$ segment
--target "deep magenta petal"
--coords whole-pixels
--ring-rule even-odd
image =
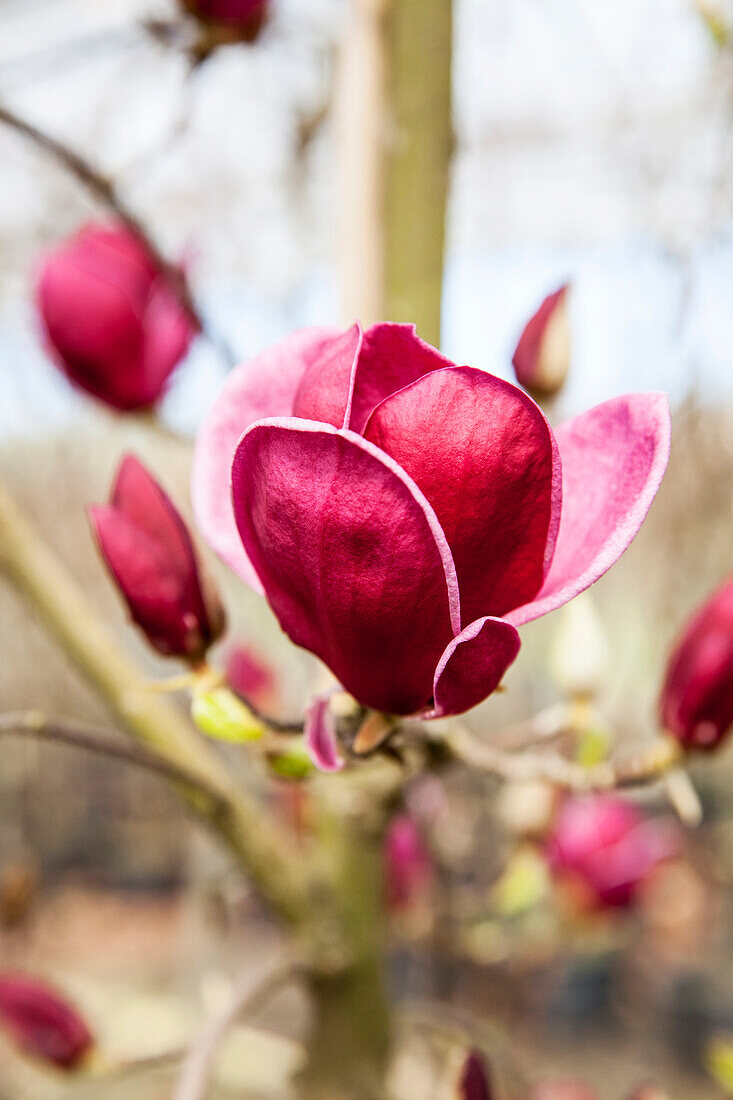
[[[517,387],[480,370],[465,366],[434,371],[384,400],[372,414],[363,434],[397,461],[417,483],[434,508],[452,550],[458,576],[464,625],[486,615],[500,615],[532,599],[540,589],[552,551],[559,515],[560,472],[551,429],[538,406]]]
[[[317,769],[329,773],[340,771],[345,764],[338,750],[335,719],[330,706],[330,694],[316,696],[305,709],[304,738],[306,750]]]
[[[434,709],[424,716],[428,718],[443,717],[462,713],[483,701],[498,687],[505,673],[516,657],[520,648],[520,639],[516,629],[501,619],[486,617],[473,622],[448,644],[437,666],[434,679]]]
[[[313,359],[303,374],[300,381],[292,408],[293,414],[301,418],[330,424],[339,429],[347,422],[353,373],[362,347],[363,334],[361,326],[357,323],[325,344],[317,357]]]
[[[493,1092],[490,1083],[489,1072],[483,1057],[477,1050],[471,1050],[467,1056],[461,1071],[458,1093],[458,1100],[492,1100]]]
[[[409,714],[428,705],[432,695],[434,668],[460,621],[457,584],[451,555],[433,510],[409,477],[385,454],[353,432],[294,418],[256,423],[242,436],[232,468],[234,510],[241,538],[278,619],[291,640],[321,657],[347,691],[365,705],[390,713]]]
[[[227,378],[197,437],[192,468],[192,502],[198,526],[206,540],[231,569],[256,591],[262,594],[261,584],[244,550],[236,528],[231,500],[231,469],[235,451],[242,433],[255,421],[268,417],[291,415],[300,380],[311,364],[340,335],[336,329],[312,328],[295,332],[232,371]]]
[[[433,347],[418,337],[414,324],[379,323],[365,331],[352,379],[349,406],[344,424],[359,433],[363,432],[370,414],[382,400],[428,373],[454,364]]]
[[[26,1054],[64,1070],[72,1070],[80,1065],[94,1046],[94,1039],[86,1022],[77,1009],[52,987],[35,977],[7,971],[0,973],[0,1025]]]
[[[562,464],[562,510],[553,560],[542,588],[534,600],[505,615],[515,626],[530,621],[562,605],[598,580],[618,559],[636,535],[649,509],[660,484],[668,461],[671,429],[668,399],[663,393],[625,395],[606,402],[560,426],[556,432]]]

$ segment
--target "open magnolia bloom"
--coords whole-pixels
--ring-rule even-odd
[[[348,692],[367,707],[399,715],[435,717],[460,713],[483,701],[497,686],[520,648],[517,627],[560,606],[598,579],[618,558],[636,534],[659,486],[668,459],[670,427],[667,397],[657,393],[616,398],[552,431],[539,407],[520,389],[479,369],[455,365],[418,338],[412,325],[378,324],[364,332],[357,324],[346,331],[297,331],[229,376],[197,440],[193,477],[194,508],[203,534],[233,570],[267,598],[289,638],[321,658]]]

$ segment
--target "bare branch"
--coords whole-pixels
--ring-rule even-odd
[[[486,771],[506,780],[539,779],[577,791],[597,791],[637,785],[659,779],[680,762],[680,748],[672,739],[660,738],[640,755],[616,762],[610,761],[587,767],[570,760],[557,753],[523,752],[513,753],[503,750],[490,741],[477,738],[463,727],[456,725],[443,734],[436,735],[437,741],[446,747],[455,758],[471,767]]]
[[[202,795],[216,807],[222,809],[224,804],[221,794],[204,782],[201,778],[163,758],[155,755],[140,746],[119,742],[113,731],[101,730],[77,721],[62,719],[49,719],[38,711],[0,713],[0,734],[54,742],[104,755],[156,773],[167,779],[183,785],[191,791]]]
[[[183,1065],[173,1100],[204,1100],[208,1093],[208,1083],[213,1063],[218,1047],[229,1029],[244,1015],[253,1015],[263,1007],[274,993],[296,977],[299,968],[290,961],[279,966],[262,977],[253,979],[249,973],[239,980],[233,992],[231,1000],[224,1011],[210,1020],[190,1047]]]

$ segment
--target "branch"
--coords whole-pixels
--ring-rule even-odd
[[[196,732],[184,716],[170,701],[146,691],[145,678],[131,659],[119,649],[108,628],[88,602],[83,590],[37,533],[0,482],[0,570],[37,613],[47,629],[125,729],[153,755],[216,795],[217,801],[202,798],[189,787],[180,788],[193,810],[226,842],[258,890],[285,920],[312,933],[339,940],[340,931],[328,925],[329,893],[321,878],[293,852],[290,836],[254,798],[238,785],[228,766]],[[319,892],[318,921],[313,920],[315,892]]]
[[[0,734],[54,742],[104,755],[156,773],[165,778],[190,789],[190,793],[200,795],[209,800],[215,810],[221,811],[223,807],[221,793],[211,787],[198,776],[158,756],[139,746],[122,743],[117,740],[113,731],[102,731],[83,723],[71,720],[49,719],[38,711],[0,713]]]
[[[486,771],[506,780],[539,779],[577,791],[599,791],[638,785],[661,778],[680,763],[680,747],[671,739],[658,739],[645,753],[617,762],[606,762],[589,767],[578,764],[556,753],[523,752],[515,753],[507,752],[487,740],[478,739],[463,727],[456,725],[435,739],[457,759],[471,767]]]
[[[118,193],[112,181],[78,153],[59,140],[52,137],[5,106],[0,103],[0,121],[29,140],[69,172],[130,231],[146,251],[155,267],[172,287],[192,323],[213,343],[230,366],[236,362],[236,358],[225,343],[209,331],[194,301],[185,276],[179,267],[167,260],[156,243],[152,234],[129,208]]]
[[[219,1046],[229,1029],[244,1015],[252,1015],[265,1005],[273,994],[297,975],[299,969],[292,963],[287,963],[270,972],[253,984],[252,978],[249,974],[238,982],[230,1002],[224,1011],[210,1020],[190,1048],[183,1065],[177,1087],[172,1100],[205,1100],[213,1061]]]

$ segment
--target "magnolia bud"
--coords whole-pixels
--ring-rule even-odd
[[[214,46],[228,42],[244,41],[251,42],[257,37],[269,16],[270,0],[179,0],[182,7],[200,23],[206,36],[212,39],[210,46]]]
[[[385,883],[388,906],[394,911],[405,909],[430,887],[433,871],[432,860],[414,820],[408,814],[402,814],[395,817],[391,822],[385,838],[384,854],[385,864]]]
[[[199,661],[223,630],[225,618],[218,596],[202,574],[190,534],[182,518],[165,492],[143,465],[130,454],[123,458],[114,483],[109,506],[95,506],[89,509],[90,518],[102,555],[128,606],[132,619],[143,630],[152,646],[164,655],[181,657],[193,662]]]
[[[77,1069],[95,1043],[88,1026],[77,1010],[50,986],[33,977],[5,972],[0,974],[0,1025],[24,1053],[64,1070]]]
[[[566,284],[547,297],[527,323],[521,335],[512,360],[518,382],[534,396],[538,398],[553,396],[560,391],[566,379],[570,364],[570,331],[567,304],[567,293],[569,288]]]
[[[47,341],[56,362],[74,384],[111,407],[125,412],[153,406],[163,395],[172,372],[187,351],[197,329],[168,278],[158,268],[142,243],[123,226],[88,225],[45,257],[40,270],[37,289],[37,302]]]
[[[733,725],[733,578],[731,578],[705,603],[687,625],[670,656],[659,704],[660,721],[663,727],[687,748],[715,749],[727,735]]]
[[[639,887],[658,863],[677,854],[679,847],[679,838],[671,821],[645,820],[635,806],[629,802],[612,795],[592,795],[567,798],[560,808],[552,833],[547,842],[547,856],[553,873],[561,880],[581,888],[590,904],[597,907],[628,907],[635,901]]]
[[[494,1094],[490,1082],[487,1068],[484,1059],[477,1051],[473,1050],[468,1054],[461,1070],[458,1089],[458,1100],[492,1100]]]

